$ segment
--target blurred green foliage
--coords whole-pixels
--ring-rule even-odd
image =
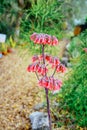
[[[27,9],[26,10],[23,15],[21,23],[21,39],[23,39],[28,43],[29,43],[28,45],[31,50],[35,52],[35,51],[38,52],[38,48],[37,45],[32,46],[34,45],[33,44],[30,40],[29,38],[30,36],[33,32],[42,33],[47,33],[53,35],[54,35],[58,38],[62,38],[62,32],[63,34],[62,27],[62,23],[64,18],[64,14],[63,16],[61,5],[64,3],[62,1],[58,0],[42,0],[44,1],[39,0],[35,1],[36,0],[31,0],[31,8]],[[50,47],[49,50],[51,50]]]
[[[23,43],[21,44],[27,43],[26,46],[27,44],[26,48],[30,48],[28,49],[33,52],[35,51],[38,52],[38,48],[37,46],[33,46],[33,44],[30,40],[30,36],[33,32],[42,33],[47,33],[53,35],[55,35],[58,39],[62,38],[63,34],[62,28],[62,24],[64,17],[63,13],[62,12],[62,6],[64,2],[65,1],[55,0],[25,0],[27,1],[23,0],[12,0],[2,0],[4,1],[0,1],[0,33],[2,33],[7,34],[7,38],[8,37],[12,36],[17,43],[19,44]],[[49,46],[49,50],[51,50],[50,48]],[[55,46],[54,49],[52,50],[55,50]]]
[[[87,47],[87,36],[86,38],[87,34],[87,30],[84,31],[84,32],[77,36],[72,39],[68,47],[68,51],[71,57],[74,58],[78,58],[83,52],[83,48]]]
[[[24,16],[22,20],[22,26],[24,31],[27,32],[31,31],[33,32],[35,31],[39,32],[43,32],[43,31],[47,33],[47,32],[51,30],[51,32],[52,33],[53,33],[55,29],[57,31],[60,27],[62,20],[63,16],[64,17],[62,13],[61,6],[62,2],[60,2],[57,0],[46,0],[40,1],[42,0],[37,0],[37,2],[35,2],[35,0],[34,0],[32,1],[31,2],[31,8],[26,10],[24,14]],[[50,29],[54,29],[52,30]]]
[[[74,45],[73,48],[71,44],[70,52],[71,50],[71,55],[75,48],[76,49],[78,50],[79,54],[78,56],[72,58],[73,63],[72,64],[72,69],[69,73],[68,79],[64,82],[64,84],[62,88],[62,101],[63,109],[68,110],[75,120],[75,123],[82,127],[87,127],[87,54],[83,49],[83,48],[87,48],[87,41],[86,34],[87,36],[87,31],[86,31],[82,33],[80,33],[82,34],[78,36],[79,41],[80,41],[78,46],[78,44],[77,39],[75,43],[75,37],[74,42],[75,47]],[[72,44],[73,44],[73,42],[71,43]]]
[[[0,33],[8,34],[6,35],[9,36],[13,34],[14,32],[15,27],[16,23],[17,13],[19,11],[18,4],[16,0],[7,0],[9,1],[5,0],[1,0],[0,3]]]
[[[35,31],[38,32],[42,32],[54,34],[54,33],[60,35],[59,31],[61,27],[62,18],[64,17],[62,13],[62,9],[61,4],[63,4],[63,2],[59,0],[40,0],[20,0],[22,1],[18,0],[2,0],[0,2],[0,33],[4,33],[8,35],[8,36],[14,33],[15,29],[16,26],[19,19],[18,19],[20,16],[21,21],[19,25],[21,28],[21,34],[24,34],[25,32],[26,36],[28,32],[29,34]],[[25,39],[25,36],[24,37]]]

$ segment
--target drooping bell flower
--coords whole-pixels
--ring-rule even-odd
[[[60,64],[60,62],[58,58],[56,57],[52,57],[49,62],[50,63],[52,64],[52,67],[55,67]]]
[[[40,79],[39,82],[39,86],[46,88],[48,85],[48,78],[46,77],[44,77]]]
[[[62,85],[62,81],[57,79],[55,81],[55,90],[60,90],[60,89]]]
[[[36,54],[35,56],[32,57],[32,61],[34,62],[40,59],[39,58]]]
[[[52,57],[52,56],[45,54],[44,57],[46,61],[50,62]],[[43,55],[40,55],[39,58],[39,60],[42,60],[43,59]]]
[[[46,54],[45,57],[45,58],[47,61],[51,61],[52,56]]]
[[[44,75],[46,74],[48,70],[45,66],[46,65],[41,65],[39,64],[37,71],[39,74]]]
[[[52,38],[52,45],[54,46],[58,44],[58,40],[54,35]]]
[[[37,71],[39,66],[39,62],[35,63],[34,63],[28,66],[27,71],[30,72],[36,72]]]
[[[34,41],[35,41],[37,34],[38,33],[33,33],[30,37],[31,40]]]
[[[29,73],[30,72],[37,72],[42,75],[44,76],[47,72],[49,70],[44,66],[46,65],[41,65],[40,62],[35,62],[37,63],[34,62],[33,64],[29,65],[27,69]]]
[[[64,65],[60,64],[59,64],[56,69],[57,72],[62,72],[62,73],[66,71],[66,67]]]

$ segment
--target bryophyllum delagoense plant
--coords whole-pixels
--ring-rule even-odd
[[[57,38],[54,36],[52,36],[47,34],[39,33],[41,34],[35,33],[33,33],[30,38],[32,42],[33,41],[36,44],[40,44],[42,48],[42,54],[40,55],[36,55],[32,57],[32,62],[33,62],[32,64],[28,66],[27,70],[29,71],[27,72],[35,72],[36,75],[38,79],[38,82],[39,86],[45,88],[46,95],[47,105],[47,109],[49,121],[49,126],[50,130],[52,130],[51,121],[50,112],[49,101],[48,94],[48,90],[53,90],[51,91],[59,90],[60,90],[60,89],[62,85],[62,81],[58,79],[54,78],[55,72],[61,72],[63,73],[66,69],[64,65],[62,64],[61,63],[57,57],[55,57],[45,54],[45,46],[48,45],[54,46],[59,44],[57,43],[59,43]],[[54,68],[54,71],[52,75],[50,76],[48,76],[48,68],[49,64],[52,68],[53,70]]]

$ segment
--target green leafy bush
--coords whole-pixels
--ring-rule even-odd
[[[55,35],[56,33],[57,36],[61,34],[61,32],[59,33],[61,26],[62,20],[64,16],[63,17],[61,6],[62,2],[61,2],[57,0],[36,0],[38,1],[32,0],[31,3],[31,8],[27,9],[24,14],[21,25],[21,31],[23,35],[25,31],[26,35],[28,31],[29,34],[28,35],[34,32],[38,32],[49,33],[53,35]]]
[[[76,123],[80,126],[83,127],[87,127],[87,54],[83,49],[83,48],[87,48],[87,44],[86,40],[87,40],[85,33],[82,33],[79,37],[81,41],[79,45],[80,46],[76,46],[76,50],[77,48],[78,47],[80,55],[77,57],[73,59],[73,66],[71,72],[72,73],[69,73],[68,79],[65,81],[63,86],[62,91],[63,98],[62,102],[64,106],[62,107],[64,108],[68,110],[69,110],[70,114],[72,114],[75,119]]]
[[[74,58],[78,57],[83,53],[82,49],[86,47],[87,47],[87,30],[85,31],[76,37],[72,39],[72,40],[69,45],[68,50],[71,57]]]
[[[33,43],[29,40],[29,36],[34,32],[41,33],[45,33],[49,34],[54,35],[59,39],[60,38],[62,38],[62,33],[61,29],[62,21],[64,17],[62,11],[61,4],[64,2],[57,0],[38,0],[36,1],[34,0],[29,1],[31,2],[31,8],[26,9],[26,11],[24,13],[21,23],[21,39],[25,40],[28,44],[29,43],[27,47],[28,48],[34,52],[38,52],[38,47],[33,45]],[[50,47],[46,48],[50,50],[52,54],[52,48],[51,50]],[[53,50],[55,50],[56,47],[54,47]],[[57,52],[57,51],[53,51],[56,52]]]

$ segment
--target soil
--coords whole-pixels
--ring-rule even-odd
[[[24,54],[21,55],[18,51],[15,51],[12,55],[12,53],[7,55],[2,57],[4,58],[0,59],[0,130],[29,130],[30,126],[29,121],[29,115],[33,110],[33,106],[39,102],[41,102],[41,96],[43,92],[43,89],[39,88],[37,85],[37,80],[34,74],[30,73],[27,72],[27,67],[30,62],[30,56],[27,55],[26,58]]]

